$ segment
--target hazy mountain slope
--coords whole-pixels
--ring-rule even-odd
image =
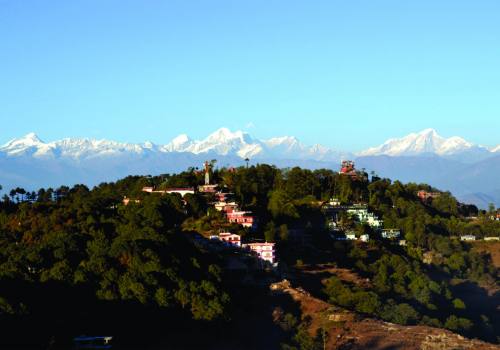
[[[379,176],[386,177],[393,179],[397,179],[404,182],[424,182],[443,189],[448,189],[449,183],[443,179],[445,174],[461,172],[466,167],[463,163],[430,154],[419,156],[409,156],[393,157],[384,155],[376,156],[358,157],[356,161],[358,168],[362,167],[376,172]]]
[[[376,172],[380,176],[400,180],[404,182],[420,182],[427,183],[442,190],[448,190],[466,202],[475,204],[482,208],[486,208],[491,201],[500,207],[500,156],[486,159],[473,164],[466,163],[433,155],[421,155],[423,156],[403,157],[377,156],[356,158],[357,165]]]

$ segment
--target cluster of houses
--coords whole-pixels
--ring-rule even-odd
[[[256,242],[242,243],[241,236],[230,232],[224,232],[211,236],[210,239],[214,240],[218,240],[229,246],[248,250],[255,254],[261,261],[275,266],[276,261],[275,248],[275,243],[265,242]],[[236,202],[230,199],[233,194],[218,191],[215,194],[216,201],[212,204],[216,210],[223,212],[228,222],[238,224],[244,227],[252,229],[256,228],[257,218],[249,211],[243,211]]]
[[[494,221],[500,221],[500,211],[496,211],[498,212],[492,214],[491,216],[490,214],[490,219]]]
[[[243,211],[235,201],[231,199],[233,194],[219,190],[219,185],[215,184],[210,184],[210,169],[211,165],[205,161],[205,183],[197,187],[197,192],[213,196],[215,196],[215,202],[211,203],[216,210],[222,212],[229,223],[237,224],[250,229],[255,229],[257,224],[257,218],[249,211]],[[217,235],[210,236],[210,240],[216,240],[221,242],[228,247],[243,249],[247,250],[254,254],[260,261],[274,266],[276,262],[275,250],[274,243],[266,242],[254,242],[242,243],[242,237],[237,234],[229,232],[222,232]],[[195,188],[176,188],[156,189],[153,187],[143,187],[141,191],[149,193],[168,194],[177,193],[183,197],[188,194],[195,194]],[[123,202],[126,206],[131,202],[140,202],[140,200],[124,197]]]
[[[331,237],[337,240],[358,240],[364,242],[368,242],[370,238],[369,234],[363,234],[359,235],[352,231],[346,230],[341,227],[341,218],[344,213],[358,224],[367,224],[384,239],[393,240],[397,240],[400,245],[405,245],[406,241],[400,239],[401,233],[399,229],[383,229],[383,221],[376,215],[368,210],[368,206],[365,204],[361,204],[341,205],[340,201],[334,198],[332,198],[329,202],[325,203],[322,208],[326,218],[328,226],[331,232]]]

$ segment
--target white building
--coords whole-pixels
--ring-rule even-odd
[[[339,200],[336,198],[331,198],[329,202],[328,203],[329,206],[333,207],[337,207],[341,205],[340,200]]]
[[[473,235],[462,235],[460,238],[461,241],[475,241],[476,239],[477,238]]]
[[[402,235],[401,234],[399,229],[383,229],[381,232],[381,233],[382,238],[389,239],[393,239],[398,238]]]
[[[357,238],[355,234],[353,233],[347,233],[345,236],[347,240],[357,240]]]
[[[164,190],[156,190],[152,187],[143,187],[142,191],[144,192],[151,193],[168,194],[177,193],[181,195],[183,197],[187,194],[193,194],[195,193],[194,188],[168,188]]]
[[[228,232],[224,232],[219,234],[219,239],[225,243],[230,246],[239,247],[241,247],[241,236],[239,235]]]
[[[237,203],[235,202],[217,201],[219,202],[214,203],[214,205],[215,209],[219,211],[228,212],[239,211],[239,207]]]
[[[347,208],[347,213],[351,216],[357,221],[361,223],[367,223],[371,227],[377,228],[381,228],[384,222],[381,220],[374,214],[369,212],[366,205],[355,205]]]
[[[264,243],[252,243],[244,244],[243,247],[248,249],[255,253],[261,260],[269,262],[270,264],[274,264],[275,260],[275,252],[274,247],[275,243],[270,243],[266,242]]]
[[[362,234],[364,235],[360,235],[360,237],[359,237],[361,241],[366,242],[370,241],[369,240],[369,235],[367,234]]]

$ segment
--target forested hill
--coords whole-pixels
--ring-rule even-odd
[[[449,193],[441,192],[433,199],[423,200],[417,196],[417,191],[439,192],[426,184],[404,184],[361,173],[354,177],[327,170],[281,169],[266,164],[234,169],[218,169],[211,172],[211,178],[223,191],[232,193],[236,202],[258,218],[258,227],[253,230],[228,223],[222,214],[213,208],[214,195],[196,192],[188,195],[145,193],[143,187],[166,188],[197,187],[203,183],[203,174],[193,169],[178,174],[149,177],[130,176],[114,183],[104,183],[92,189],[79,185],[29,193],[17,187],[0,202],[0,324],[6,332],[0,343],[52,349],[67,348],[74,336],[85,334],[115,334],[116,348],[138,347],[154,349],[179,348],[243,348],[238,341],[250,333],[255,337],[246,348],[316,349],[323,348],[315,334],[318,328],[289,301],[271,299],[267,292],[269,283],[288,278],[322,300],[360,315],[406,325],[424,325],[447,329],[491,342],[499,342],[500,326],[494,305],[498,302],[498,272],[486,250],[476,249],[474,243],[461,242],[459,236],[472,235],[478,239],[500,236],[500,221],[492,220],[496,210],[478,211],[476,207],[461,204]],[[364,202],[370,212],[381,218],[386,229],[399,229],[406,245],[380,238],[380,231],[343,214],[335,229],[371,236],[368,242],[335,240],[324,207],[334,197],[344,206]],[[202,240],[221,229],[239,234],[247,241],[276,242],[278,268],[258,270],[237,250],[212,249]],[[323,337],[340,324],[321,325]],[[240,269],[228,268],[235,260],[247,267]],[[307,273],[321,266],[332,267],[317,274]],[[340,270],[355,274],[356,279],[344,278]],[[475,307],[479,294],[487,307]],[[131,200],[127,205],[123,203],[124,196]],[[283,316],[274,316],[278,308]]]

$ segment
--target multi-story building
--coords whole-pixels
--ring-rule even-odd
[[[241,247],[241,236],[239,235],[228,232],[221,232],[223,233],[219,233],[218,238],[225,243],[230,246],[239,247]]]
[[[239,207],[237,203],[235,202],[230,202],[221,201],[214,203],[215,210],[221,211],[227,213],[233,212],[235,211],[239,211]]]
[[[227,218],[230,223],[234,223],[242,225],[244,227],[251,228],[255,227],[256,222],[255,218],[251,214],[251,212],[247,211],[234,211],[226,213]]]
[[[370,226],[376,228],[381,228],[383,225],[383,220],[379,219],[375,214],[369,212],[366,205],[354,205],[347,208],[347,213],[355,218],[358,222],[362,223],[366,223]]]
[[[267,242],[263,243],[252,243],[244,244],[243,247],[244,248],[248,249],[253,252],[262,260],[271,263],[269,264],[274,264],[275,260],[275,251],[274,247],[275,243],[270,243]]]

